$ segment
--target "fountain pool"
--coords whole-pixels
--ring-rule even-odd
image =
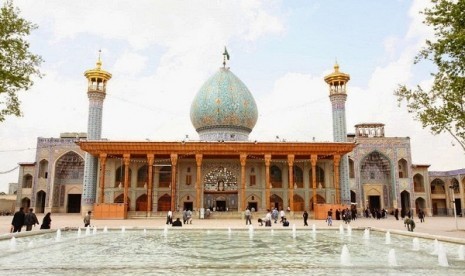
[[[440,243],[449,262],[447,266],[438,262],[438,255],[434,253],[435,245],[432,240],[418,239],[418,250],[412,249],[412,238],[395,235],[391,235],[391,244],[385,244],[385,233],[371,232],[368,240],[362,231],[353,230],[350,235],[341,235],[338,231],[322,230],[314,232],[310,230],[274,229],[223,230],[161,229],[123,229],[98,229],[87,235],[79,235],[77,230],[71,230],[32,236],[11,238],[0,241],[0,275],[12,275],[20,271],[25,275],[57,275],[70,274],[74,275],[93,274],[97,275],[118,274],[139,275],[143,274],[198,275],[278,275],[282,273],[292,273],[296,275],[354,275],[367,273],[374,274],[426,274],[430,275],[461,274],[465,269],[465,261],[459,257],[460,245],[445,243]],[[392,265],[394,251],[396,263]]]

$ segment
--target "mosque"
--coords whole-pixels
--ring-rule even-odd
[[[59,138],[37,138],[36,161],[20,163],[16,206],[34,207],[36,212],[71,213],[85,213],[91,209],[97,218],[123,218],[143,216],[156,216],[169,210],[177,211],[187,209],[198,211],[209,209],[219,214],[243,212],[248,207],[260,212],[270,208],[289,209],[293,212],[312,211],[317,204],[354,205],[360,211],[367,208],[413,210],[423,209],[427,215],[452,215],[455,208],[460,215],[464,198],[465,170],[442,172],[428,172],[429,165],[412,164],[409,137],[385,137],[383,123],[365,123],[356,125],[353,133],[347,133],[345,113],[349,75],[340,71],[337,63],[333,71],[322,80],[328,84],[329,100],[332,110],[333,142],[274,142],[250,141],[249,136],[257,122],[258,109],[253,96],[244,83],[223,62],[223,66],[202,85],[192,102],[190,112],[191,121],[199,136],[198,140],[160,142],[154,141],[114,141],[101,138],[103,104],[112,75],[103,69],[100,56],[95,68],[85,71],[89,109],[87,133],[62,133]]]

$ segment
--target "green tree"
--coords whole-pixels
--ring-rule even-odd
[[[20,103],[18,96],[18,92],[22,90],[28,90],[33,84],[33,77],[41,77],[42,75],[38,69],[43,59],[39,56],[34,54],[29,51],[30,44],[26,39],[32,30],[38,27],[24,19],[19,17],[20,10],[14,7],[11,0],[6,0],[0,10],[0,122],[4,121],[8,115],[21,116]]]
[[[425,18],[424,24],[433,28],[434,32],[434,39],[426,41],[426,45],[415,58],[415,64],[423,60],[430,60],[436,67],[436,72],[432,73],[433,83],[429,90],[425,90],[418,84],[415,89],[410,89],[401,84],[395,92],[399,103],[406,101],[408,112],[414,114],[415,118],[421,122],[424,128],[430,127],[432,134],[449,133],[461,146],[465,151],[465,114],[464,110],[465,92],[465,0],[432,0],[433,6],[424,10]]]

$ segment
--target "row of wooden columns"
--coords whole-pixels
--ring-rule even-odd
[[[241,201],[240,200],[239,210],[245,209],[247,205],[246,198],[246,167],[247,153],[240,153],[241,175],[241,183],[239,190]],[[202,208],[201,198],[203,193],[203,188],[201,176],[201,167],[203,159],[203,154],[195,154],[197,169],[195,186],[196,192],[196,203],[197,209]],[[178,154],[170,154],[171,166],[171,210],[176,210],[176,190],[177,168]],[[148,211],[152,212],[153,182],[153,174],[154,154],[147,154],[148,174],[147,199]],[[271,188],[270,176],[271,154],[264,154],[265,168],[265,186],[266,208],[271,208],[270,199]],[[295,155],[290,154],[287,159],[289,172],[289,185],[288,189],[289,205],[292,209],[294,202],[294,175],[293,168],[295,159]],[[104,203],[104,193],[105,173],[107,156],[106,152],[99,155],[100,163],[99,196],[99,203]],[[123,154],[124,170],[124,203],[127,207],[128,202],[129,184],[129,176],[130,154]],[[341,159],[341,155],[333,155],[334,171],[334,181],[336,193],[336,204],[340,204],[339,173],[339,164]],[[314,205],[317,199],[316,188],[317,190],[316,179],[316,168],[318,155],[310,155],[312,175],[312,186],[313,190],[312,199]]]

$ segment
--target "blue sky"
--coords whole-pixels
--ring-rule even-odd
[[[190,121],[189,112],[191,102],[201,85],[221,66],[223,49],[226,44],[231,57],[228,66],[248,87],[254,96],[259,110],[259,121],[250,136],[251,140],[272,141],[277,134],[288,141],[332,141],[331,107],[323,77],[330,73],[337,58],[341,70],[351,76],[346,107],[348,132],[354,132],[354,124],[366,122],[386,123],[386,136],[411,137],[413,163],[431,165],[431,170],[449,170],[463,167],[465,157],[458,147],[452,147],[452,138],[446,135],[433,136],[408,114],[404,106],[398,107],[393,92],[399,83],[427,85],[431,83],[429,72],[435,68],[425,63],[413,66],[413,58],[433,31],[423,25],[420,12],[428,1],[387,0],[379,1],[364,0],[330,1],[265,1],[255,0],[233,1],[100,1],[16,0],[15,4],[20,7],[22,16],[40,26],[30,37],[31,49],[45,59],[42,70],[45,75],[30,91],[21,94],[23,117],[7,119],[0,128],[0,172],[14,168],[18,162],[34,162],[36,137],[58,137],[61,132],[86,132],[88,102],[83,72],[95,66],[98,50],[102,49],[103,68],[114,74],[108,86],[104,107],[102,136],[114,140],[182,140],[186,134],[193,139],[198,137]],[[17,182],[18,173],[0,174],[0,191],[6,191],[8,182]]]

